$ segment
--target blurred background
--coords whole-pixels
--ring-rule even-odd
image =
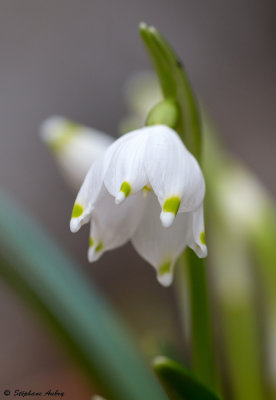
[[[168,39],[182,59],[196,93],[206,107],[221,133],[225,146],[251,167],[275,196],[275,147],[276,143],[275,84],[276,59],[275,54],[276,6],[273,0],[234,0],[230,2],[195,0],[148,0],[84,1],[1,0],[0,27],[0,158],[1,186],[9,192],[46,227],[53,237],[81,264],[86,275],[98,285],[134,335],[140,338],[141,345],[147,347],[153,335],[168,338],[171,345],[177,345],[181,336],[173,289],[163,289],[156,281],[153,269],[139,258],[130,245],[106,255],[96,264],[89,265],[86,259],[88,229],[83,229],[77,236],[69,232],[69,222],[74,196],[58,172],[51,156],[38,136],[38,128],[42,120],[54,114],[63,115],[73,120],[99,129],[116,136],[119,122],[126,112],[123,88],[126,78],[135,71],[150,68],[150,62],[138,34],[138,23],[143,21],[156,26]],[[1,352],[0,367],[1,384],[10,388],[18,387],[40,389],[52,385],[66,392],[66,400],[88,395],[91,391],[75,366],[69,362],[42,326],[8,288],[0,283]]]

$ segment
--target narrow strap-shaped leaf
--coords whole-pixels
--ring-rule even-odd
[[[159,379],[168,393],[171,400],[219,400],[219,397],[215,394],[209,389],[202,384],[193,376],[189,370],[180,364],[166,357],[160,356],[154,360],[153,366],[156,373]]]
[[[110,400],[140,400],[141,398],[149,400],[167,400],[166,396],[153,375],[136,351],[131,341],[101,296],[76,265],[65,255],[51,238],[6,195],[0,192],[0,276],[9,284],[11,288],[33,307],[40,315],[46,319],[72,355],[78,359],[91,382],[96,383],[100,388],[102,393]]]
[[[150,27],[143,23],[140,26],[140,34],[152,58],[156,72],[159,78],[163,93],[165,98],[170,98],[179,104],[180,115],[179,122],[176,129],[183,140],[188,149],[199,159],[200,155],[201,130],[199,113],[194,94],[193,93],[187,76],[178,58],[172,49],[165,40],[154,27]]]

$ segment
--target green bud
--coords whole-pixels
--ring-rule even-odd
[[[166,125],[174,129],[177,127],[177,124],[179,120],[179,108],[177,104],[173,99],[168,98],[163,100],[153,107],[149,114],[147,118],[146,125],[148,126],[161,124]]]

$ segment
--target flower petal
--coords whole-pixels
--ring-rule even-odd
[[[144,166],[144,159],[148,137],[146,128],[143,128],[124,135],[109,147],[105,155],[105,162],[110,164],[104,179],[104,184],[111,195],[115,197],[117,205],[119,204],[127,197],[131,194],[134,194],[145,186],[148,182]]]
[[[207,248],[205,238],[204,220],[204,216],[203,205],[201,205],[197,210],[192,213],[192,230],[191,235],[188,246],[193,249],[199,258],[203,258],[207,256]]]
[[[104,168],[103,159],[103,155],[93,163],[88,172],[80,189],[75,201],[72,213],[70,224],[70,228],[73,233],[78,231],[82,225],[86,223],[90,220],[92,211],[95,203],[102,189],[103,185]]]
[[[152,129],[147,143],[145,162],[145,167],[149,182],[158,198],[160,204],[162,208],[161,218],[163,225],[167,227],[171,225],[177,212],[186,212],[194,210],[198,208],[203,200],[205,192],[205,185],[202,173],[198,163],[192,154],[188,151],[175,131],[164,125],[156,125],[150,128]]]
[[[131,238],[137,227],[141,219],[145,204],[145,200],[141,192],[129,197],[122,205],[116,205],[113,198],[103,186],[103,188],[92,213],[89,243],[88,258],[90,262],[96,261],[104,252],[121,246],[127,242]]]
[[[181,213],[176,216],[174,224],[168,228],[164,228],[161,223],[159,218],[160,210],[160,206],[156,197],[153,193],[148,193],[148,200],[144,214],[139,226],[132,239],[133,246],[140,255],[152,265],[153,265],[157,272],[157,280],[164,286],[168,286],[171,284],[173,277],[173,270],[175,262],[188,243],[189,235],[189,231],[191,227],[192,219],[192,213]]]
[[[75,190],[79,188],[90,166],[106,149],[114,140],[111,136],[97,130],[83,126],[59,116],[55,116],[47,119],[41,124],[40,131],[41,137],[53,154],[65,178],[71,187]]]

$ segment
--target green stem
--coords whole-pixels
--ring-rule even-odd
[[[267,372],[268,378],[267,385],[270,392],[269,395],[272,398],[276,398],[276,360],[275,356],[276,352],[276,337],[275,333],[276,319],[276,245],[276,220],[274,204],[268,204],[263,211],[258,228],[250,232],[250,248],[256,259],[257,275],[264,303],[263,318],[265,346],[265,360],[267,367]]]
[[[262,356],[260,350],[260,335],[254,298],[254,287],[252,279],[252,267],[249,256],[246,242],[238,230],[230,230],[219,213],[219,207],[213,196],[209,196],[209,217],[214,222],[210,227],[210,238],[209,249],[212,259],[211,271],[213,278],[217,307],[217,324],[219,335],[217,339],[220,344],[222,365],[220,369],[226,373],[234,400],[248,399],[253,400],[260,400],[266,398],[264,390],[263,379]],[[213,186],[209,192],[216,193]]]
[[[237,303],[238,304],[225,303],[221,305],[222,309],[221,316],[224,342],[231,382],[231,388],[233,392],[233,397],[237,400],[242,400],[246,399],[257,400],[265,399],[262,377],[261,356],[260,357],[259,341],[256,318],[249,299],[243,299],[245,300]]]
[[[164,116],[160,117],[160,108],[164,113],[164,104],[167,104],[166,100],[173,101],[178,118],[171,118],[171,110],[169,114],[170,123],[172,119],[175,129],[189,150],[199,160],[201,152],[201,126],[198,106],[186,73],[182,67],[178,57],[167,42],[154,27],[150,27],[143,23],[140,27],[141,36],[153,60],[155,70],[159,78],[165,101],[151,112],[155,115],[153,119],[154,123],[164,123]],[[185,252],[185,254],[189,277],[188,282],[190,296],[191,318],[191,334],[193,342],[193,367],[195,374],[199,380],[209,386],[213,386],[214,369],[213,352],[210,323],[210,311],[206,279],[205,262],[198,259],[196,255],[188,248]],[[180,293],[180,302],[184,310],[183,299]]]
[[[190,318],[191,328],[192,350],[192,368],[197,378],[211,388],[214,384],[214,364],[213,347],[211,330],[210,305],[208,294],[207,278],[206,273],[206,264],[204,259],[199,259],[192,250],[188,249],[186,251],[186,258],[188,278],[189,292],[191,312]]]

